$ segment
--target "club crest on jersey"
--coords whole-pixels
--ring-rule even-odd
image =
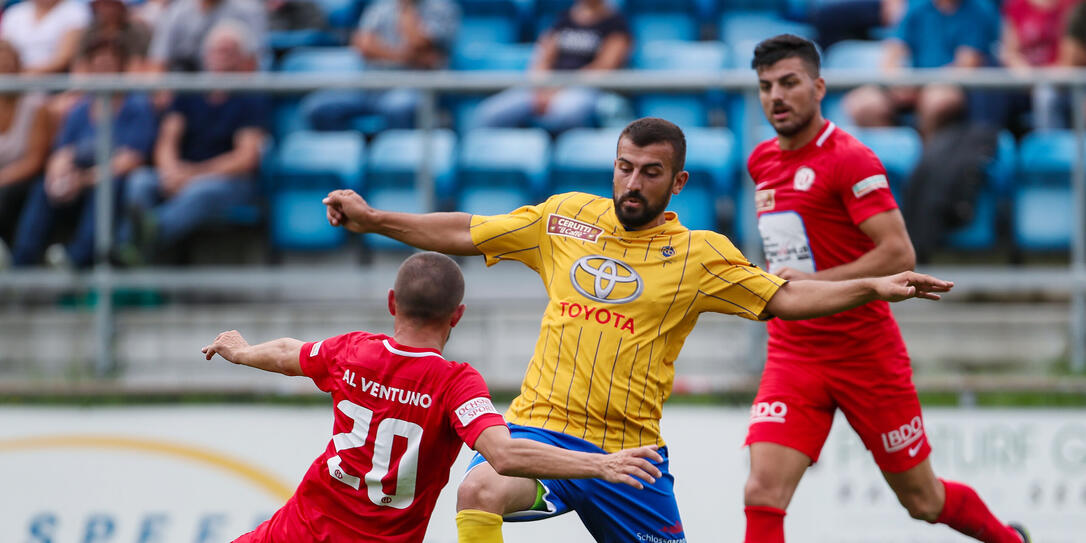
[[[760,190],[756,191],[755,195],[756,211],[760,212],[773,210],[775,207],[775,189],[767,189],[765,190]]]
[[[675,251],[674,247],[668,245],[661,248],[661,253],[665,258],[669,258],[675,255]]]
[[[569,237],[585,241],[596,242],[599,236],[603,233],[603,229],[597,226],[566,217],[551,213],[548,217],[547,230],[548,234]]]
[[[794,189],[798,191],[809,191],[815,180],[815,174],[814,170],[806,166],[802,166],[796,172],[794,178]]]
[[[589,255],[578,259],[570,268],[570,280],[575,290],[587,298],[601,303],[618,304],[629,302],[638,298],[643,291],[643,281],[637,272],[629,265],[621,261],[600,255]]]

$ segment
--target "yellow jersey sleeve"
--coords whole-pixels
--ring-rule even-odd
[[[477,215],[471,216],[470,231],[473,243],[484,255],[488,267],[502,260],[513,260],[521,262],[534,270],[539,271],[542,265],[540,246],[542,240],[543,214],[543,204],[524,206],[506,214],[489,216]]]
[[[704,268],[701,278],[697,302],[699,312],[714,312],[734,315],[753,320],[763,320],[769,317],[765,312],[765,305],[787,281],[755,266],[724,236],[706,233],[704,241],[699,244],[702,253],[701,264]]]

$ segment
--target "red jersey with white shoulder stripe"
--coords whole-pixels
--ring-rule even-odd
[[[897,208],[882,164],[872,151],[832,122],[827,121],[818,136],[801,148],[789,151],[781,150],[775,137],[756,146],[748,161],[748,170],[756,186],[756,204],[759,228],[769,271],[774,274],[784,267],[810,273],[852,262],[874,248],[874,243],[859,227],[868,217]],[[835,315],[802,321],[773,320],[769,322],[769,356],[800,361],[829,361],[891,355],[907,360],[907,353],[897,325],[886,302],[878,301]]]
[[[272,520],[263,540],[295,543],[311,541],[423,542],[430,515],[463,443],[472,448],[480,433],[488,427],[506,424],[495,409],[482,376],[468,364],[446,360],[438,351],[398,345],[390,336],[355,332],[303,345],[300,357],[302,371],[323,391],[331,393],[334,405],[333,437],[325,452],[312,464],[289,503]]]

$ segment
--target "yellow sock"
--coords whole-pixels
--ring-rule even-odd
[[[500,515],[482,511],[466,509],[457,513],[456,520],[458,531],[458,543],[503,543],[501,528],[503,520]]]

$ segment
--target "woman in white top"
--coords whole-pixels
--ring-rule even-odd
[[[52,138],[54,124],[44,105],[47,98],[41,93],[30,93],[24,95],[0,94],[0,246],[5,242],[10,244],[17,219],[31,181],[42,172]],[[19,53],[12,43],[0,40],[0,76],[19,73],[21,66]]]
[[[78,0],[29,0],[12,6],[5,11],[0,22],[0,38],[12,43],[20,53],[25,73],[38,74],[66,72],[77,51],[77,46],[83,29],[87,27],[91,18],[88,5]]]

